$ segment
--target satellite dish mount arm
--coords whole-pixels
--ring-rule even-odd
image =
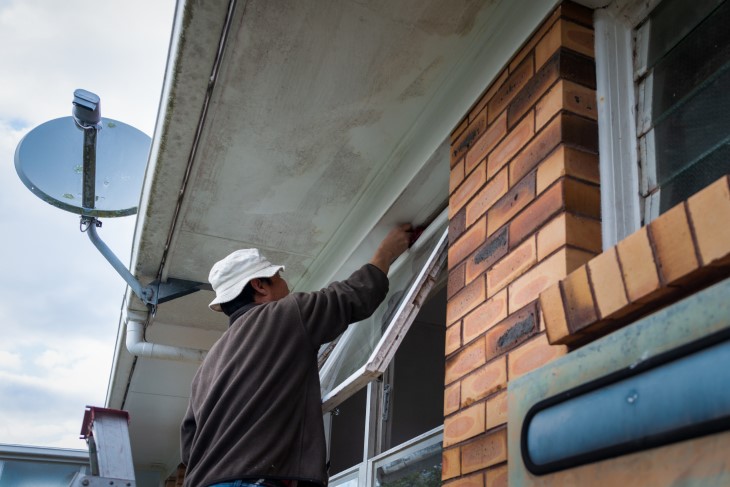
[[[125,281],[137,297],[150,307],[191,293],[207,287],[206,284],[178,279],[169,279],[164,283],[156,281],[147,286],[143,286],[100,238],[96,229],[102,226],[102,222],[93,215],[96,199],[96,150],[97,132],[102,129],[101,121],[100,98],[95,94],[82,89],[76,89],[74,94],[72,115],[77,127],[83,130],[84,135],[83,158],[83,184],[81,226],[82,232],[86,232],[94,245]]]

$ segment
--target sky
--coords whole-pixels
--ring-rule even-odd
[[[93,92],[101,97],[102,116],[123,122],[153,136],[166,64],[175,5],[173,0],[0,0],[0,247],[0,385],[0,443],[52,447],[87,449],[79,436],[85,405],[104,406],[126,284],[79,229],[79,216],[43,203],[20,182],[14,166],[15,148],[26,133],[48,120],[71,115],[73,91],[79,87]],[[98,235],[124,264],[129,263],[136,216],[103,219]]]

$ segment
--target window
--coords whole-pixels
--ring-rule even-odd
[[[424,487],[440,485],[441,471],[441,446],[443,415],[443,392],[446,301],[446,272],[444,268],[446,243],[445,222],[437,219],[401,263],[393,266],[389,295],[374,317],[353,327],[372,328],[344,335],[332,351],[320,375],[330,379],[323,387],[330,463],[330,485],[340,487],[372,486],[393,487],[405,486]],[[362,374],[369,366],[372,372]]]
[[[730,83],[730,2],[719,0],[664,0],[636,31],[636,45],[635,70],[639,90],[638,131],[642,172],[641,195],[645,202],[644,221],[649,221],[727,173],[730,166],[730,93],[727,89]]]
[[[730,170],[730,119],[726,115],[730,100],[725,88],[730,80],[730,37],[726,27],[730,17],[727,0],[672,0],[637,2],[630,0],[615,0],[606,7],[595,11],[597,88],[599,102],[599,147],[601,167],[603,234],[604,249],[612,246],[679,202],[684,200]]]
[[[372,316],[360,323],[350,326],[331,351],[320,371],[324,412],[329,411],[363,387],[371,380],[382,375],[418,312],[421,304],[432,288],[436,277],[446,261],[447,225],[446,209],[428,228],[410,250],[391,266],[389,292],[384,302]]]
[[[330,485],[334,487],[380,486],[385,487],[424,487],[439,486],[441,482],[441,449],[443,414],[443,388],[446,298],[446,272],[441,272],[435,287],[422,307],[384,374],[341,403],[325,416],[329,421],[329,435]]]

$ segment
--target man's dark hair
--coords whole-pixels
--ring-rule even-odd
[[[255,292],[249,281],[238,296],[232,300],[224,303],[220,303],[220,306],[223,312],[228,316],[230,316],[244,306],[254,302]],[[262,277],[259,280],[270,285],[272,281],[270,278]]]

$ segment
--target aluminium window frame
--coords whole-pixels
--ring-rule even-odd
[[[445,227],[428,259],[415,278],[391,319],[389,324],[365,363],[322,398],[322,411],[327,413],[372,381],[381,376],[387,368],[424,302],[436,282],[439,273],[446,262],[448,243],[448,212],[446,208],[424,231],[414,245],[416,249],[438,233],[441,228]],[[320,377],[332,365],[328,362],[336,360],[338,349],[346,347],[349,334],[337,343],[320,370]],[[391,266],[391,275],[399,271],[400,265],[406,258],[401,258]]]

